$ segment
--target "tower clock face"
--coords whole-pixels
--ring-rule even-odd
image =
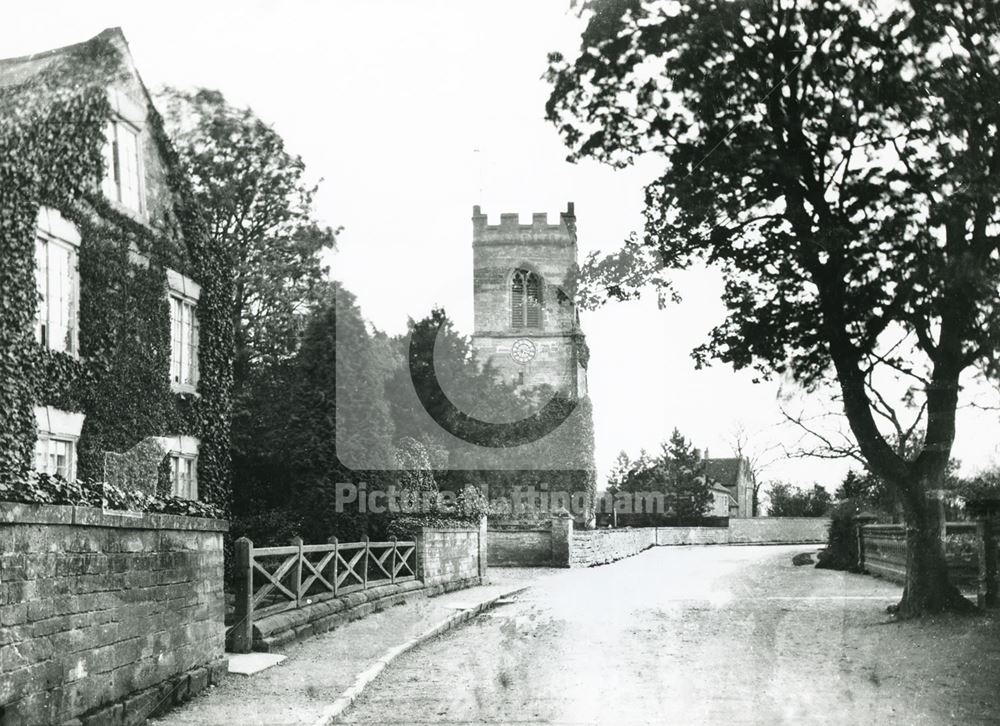
[[[520,364],[527,364],[536,356],[536,348],[533,342],[527,339],[522,338],[514,341],[511,350],[511,358],[516,362]]]

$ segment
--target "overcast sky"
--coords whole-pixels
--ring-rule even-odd
[[[527,223],[532,212],[548,211],[553,222],[569,200],[576,203],[581,258],[591,250],[614,250],[629,232],[641,226],[642,188],[659,170],[655,159],[621,172],[592,163],[568,164],[560,138],[543,117],[548,88],[542,79],[548,51],[574,52],[582,25],[563,0],[330,0],[319,2],[180,2],[150,4],[130,2],[38,2],[9,5],[0,24],[0,57],[20,55],[87,39],[108,26],[122,26],[146,85],[218,88],[233,102],[250,106],[277,129],[315,178],[323,178],[316,211],[323,222],[345,228],[331,262],[333,275],[357,295],[364,315],[390,334],[404,331],[407,317],[423,317],[435,303],[444,306],[465,333],[472,333],[471,210],[478,203],[495,223],[501,212],[520,212]],[[678,279],[684,302],[661,311],[652,300],[610,306],[581,316],[592,354],[588,378],[594,407],[598,467],[604,473],[619,450],[653,449],[676,427],[713,456],[729,456],[733,430],[742,424],[761,448],[783,441],[792,447],[799,434],[781,426],[774,384],[753,384],[751,376],[720,365],[696,372],[689,353],[722,317],[719,276],[701,269]],[[965,411],[961,416],[956,453],[970,472],[998,456],[996,413]],[[834,487],[846,470],[847,463],[797,459],[774,462],[765,475],[804,484],[815,482]]]

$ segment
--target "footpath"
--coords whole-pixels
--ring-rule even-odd
[[[185,704],[147,722],[152,726],[220,726],[227,723],[242,726],[322,726],[334,723],[336,718],[389,663],[403,653],[519,593],[543,577],[553,574],[556,570],[528,568],[523,569],[491,568],[489,572],[490,584],[455,591],[434,597],[416,595],[402,604],[348,623],[328,632],[282,648],[277,652],[288,657],[281,663],[249,676],[230,674],[222,685],[208,689]]]

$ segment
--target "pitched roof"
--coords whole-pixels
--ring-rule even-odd
[[[121,28],[115,27],[106,29],[88,40],[23,56],[0,59],[0,87],[8,87],[22,85],[57,63],[84,49],[88,45],[110,42],[128,54],[128,46]]]
[[[736,487],[739,481],[741,468],[745,465],[745,460],[738,457],[733,457],[729,458],[712,458],[704,460],[705,470],[707,476],[726,487]]]

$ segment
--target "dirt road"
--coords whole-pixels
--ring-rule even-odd
[[[899,598],[901,588],[875,578],[792,566],[792,555],[811,549],[801,547],[699,547],[657,548],[609,566],[565,572],[544,580],[515,601],[410,653],[391,665],[340,720],[353,723],[390,723],[727,724],[1000,724],[1000,621],[996,618],[940,618],[922,622],[892,623],[884,607]]]

